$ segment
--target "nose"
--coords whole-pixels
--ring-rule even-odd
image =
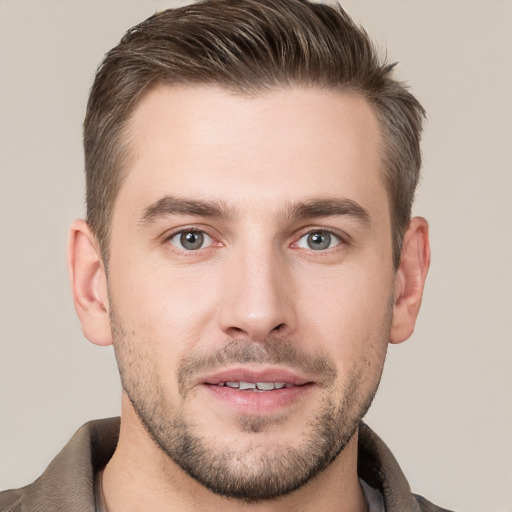
[[[232,338],[246,338],[252,341],[261,342],[273,335],[281,337],[289,336],[296,328],[296,312],[293,297],[293,280],[284,256],[271,250],[247,249],[231,259],[225,283],[225,291],[220,311],[220,326],[226,335]]]

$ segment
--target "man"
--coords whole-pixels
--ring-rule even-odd
[[[105,58],[92,88],[83,129],[87,186],[87,221],[76,221],[71,228],[68,261],[75,305],[85,336],[96,345],[114,345],[123,387],[121,420],[105,420],[85,424],[33,485],[0,494],[0,510],[93,510],[113,512],[137,510],[405,511],[442,510],[410,492],[405,476],[384,444],[362,421],[378,387],[388,343],[400,343],[412,335],[430,259],[427,221],[409,216],[420,167],[421,104],[391,75],[393,67],[379,60],[366,34],[340,9],[294,0],[216,0],[159,13],[131,30]]]

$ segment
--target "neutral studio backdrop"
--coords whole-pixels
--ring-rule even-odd
[[[409,342],[391,347],[381,387],[367,421],[392,448],[415,491],[448,508],[470,512],[512,512],[512,159],[512,2],[496,0],[347,0],[343,5],[399,65],[398,76],[406,80],[429,112],[424,139],[424,170],[415,210],[430,221],[433,259],[417,330]],[[81,129],[87,96],[95,70],[105,52],[115,45],[126,29],[161,8],[178,3],[154,0],[81,1],[0,0],[0,488],[18,487],[35,479],[78,427],[89,419],[119,414],[120,389],[112,349],[96,347],[85,341],[73,309],[65,265],[66,230],[72,218],[84,216]]]

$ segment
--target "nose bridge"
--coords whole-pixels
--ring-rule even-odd
[[[233,251],[227,286],[229,290],[222,305],[221,318],[222,328],[231,336],[237,336],[244,335],[256,341],[265,339],[268,335],[278,333],[282,336],[295,328],[295,315],[292,300],[292,289],[293,285],[285,257],[279,249],[270,241],[264,241],[257,237],[253,239],[245,241]]]

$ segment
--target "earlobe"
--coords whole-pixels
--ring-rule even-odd
[[[104,267],[99,248],[94,235],[85,221],[76,219],[70,226],[67,256],[68,270],[75,308],[81,323],[83,333],[88,340],[97,345],[112,345],[112,337],[109,319],[107,281]]]
[[[425,281],[430,263],[430,251],[427,221],[420,217],[414,217],[410,223],[404,237],[399,268],[397,272],[395,282],[393,315],[390,339],[390,343],[400,343],[409,338],[413,332],[421,304]]]

